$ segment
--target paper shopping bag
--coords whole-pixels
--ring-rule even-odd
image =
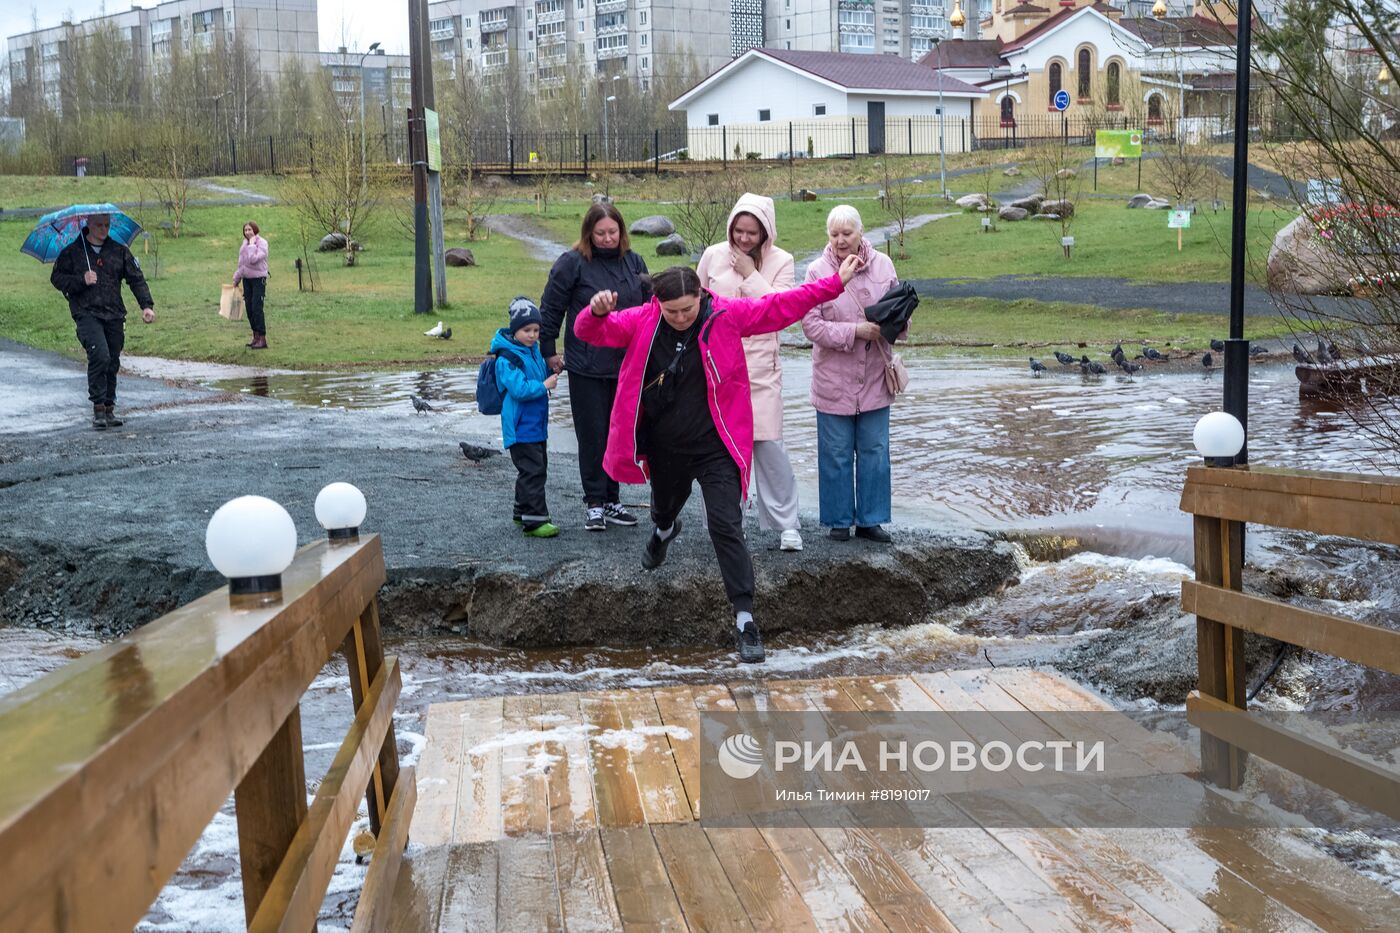
[[[220,316],[230,321],[242,321],[244,314],[243,294],[241,285],[222,284],[219,312]]]

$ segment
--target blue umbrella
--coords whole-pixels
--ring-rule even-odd
[[[43,216],[21,247],[21,251],[45,263],[55,262],[62,250],[78,238],[88,217],[95,214],[110,214],[109,237],[129,247],[132,241],[142,230],[142,226],[111,203],[74,205]]]

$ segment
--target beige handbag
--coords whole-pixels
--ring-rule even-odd
[[[894,396],[898,396],[904,393],[909,383],[909,374],[900,354],[891,352],[887,359],[884,375],[885,388]]]
[[[219,312],[220,316],[230,321],[242,321],[244,316],[244,302],[241,282],[239,285],[223,284],[221,292]]]

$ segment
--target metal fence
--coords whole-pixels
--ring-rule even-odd
[[[852,158],[869,155],[921,155],[1024,149],[1054,142],[1084,146],[1093,145],[1095,130],[1142,128],[1146,143],[1175,142],[1178,131],[1191,143],[1224,142],[1230,137],[1229,122],[1222,118],[1205,118],[1150,120],[1143,113],[1102,115],[1027,114],[1005,122],[996,114],[970,118],[902,117],[873,121],[864,117],[642,130],[620,127],[605,134],[584,132],[477,132],[443,140],[443,160],[449,168],[463,168],[469,163],[481,172],[528,176],[545,172],[575,175],[601,171],[664,171],[731,162],[788,162],[819,158]],[[192,160],[192,175],[274,174],[317,170],[317,137],[307,134],[229,139],[197,147]],[[57,170],[72,174],[82,158],[86,174],[131,174],[143,159],[141,151],[101,151],[63,155]],[[400,129],[370,134],[364,139],[365,159],[373,166],[409,166],[408,133]],[[1252,131],[1257,138],[1275,138],[1269,127],[1259,126]]]

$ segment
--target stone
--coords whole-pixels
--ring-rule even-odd
[[[1121,157],[1113,157],[1111,164],[1114,166],[1121,166],[1125,164],[1124,158],[1120,156]]]
[[[954,202],[957,206],[965,210],[988,211],[990,207],[987,196],[981,193],[972,193],[959,198]]]
[[[631,234],[661,237],[669,236],[675,232],[674,224],[667,217],[660,215],[652,215],[635,220],[628,229]]]
[[[1010,202],[1009,206],[1023,209],[1032,214],[1038,212],[1044,199],[1041,195],[1032,195],[1027,197],[1018,199]]]
[[[1145,207],[1151,202],[1157,200],[1154,196],[1146,193],[1138,193],[1131,198],[1126,206],[1130,209],[1140,209]]]
[[[1067,167],[1056,172],[1055,177],[1058,179],[1073,179],[1077,177],[1077,173],[1075,169]]]
[[[336,232],[332,232],[323,237],[318,248],[318,252],[327,252],[345,250],[347,237],[342,233]],[[362,248],[357,241],[352,241],[349,248],[353,251],[358,251]]]
[[[1324,239],[1319,235],[1310,219],[1304,215],[1296,218],[1276,234],[1266,261],[1266,279],[1269,287],[1286,293],[1313,295],[1345,292],[1351,273],[1345,258],[1333,251]]]
[[[593,204],[608,204],[612,203],[611,197],[607,194],[595,192],[591,199]]]
[[[1016,221],[1024,221],[1030,216],[1030,212],[1024,208],[1012,206],[1007,206],[1000,209],[997,215],[1000,220],[1015,222]]]
[[[466,248],[452,248],[445,251],[444,258],[446,265],[457,267],[475,266],[477,265],[474,255],[470,249]]]
[[[1154,199],[1144,206],[1144,209],[1153,210],[1165,210],[1171,208],[1171,203],[1165,200],[1158,199]]]
[[[656,244],[656,254],[660,256],[684,256],[686,253],[686,248],[684,240],[679,234],[671,234]]]
[[[1061,219],[1060,215],[1051,213],[1049,214],[1039,213],[1030,217],[1031,220],[1050,221],[1058,221]]]
[[[1061,216],[1071,216],[1074,212],[1074,206],[1072,202],[1068,200],[1045,200],[1041,205],[1039,209],[1039,213],[1050,214],[1052,213]]]
[[[816,193],[805,188],[799,190],[799,200],[804,202],[815,201],[818,199]]]
[[[1021,173],[1020,169],[1016,166],[1010,166],[1004,170],[1002,174],[1007,177],[1015,177],[1020,175]]]

